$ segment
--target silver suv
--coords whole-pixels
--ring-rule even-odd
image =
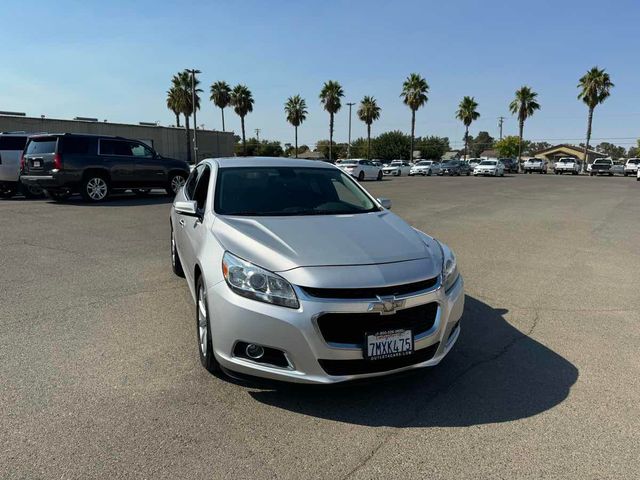
[[[43,195],[42,189],[36,186],[28,187],[22,186],[19,180],[20,172],[20,164],[24,148],[28,139],[28,134],[21,132],[14,132],[10,133],[0,133],[0,197],[5,198],[10,198],[22,192],[28,198],[37,197]]]

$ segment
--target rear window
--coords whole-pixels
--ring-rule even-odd
[[[62,141],[62,145],[61,149],[64,154],[72,154],[81,155],[89,153],[91,143],[91,139],[84,137],[65,137]]]
[[[27,146],[26,154],[49,154],[56,153],[57,137],[43,137],[41,138],[32,138],[29,142]]]
[[[27,141],[27,137],[13,136],[0,136],[0,150],[16,150],[23,151]]]

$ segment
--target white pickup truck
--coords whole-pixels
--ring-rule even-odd
[[[580,161],[574,158],[568,157],[563,157],[558,160],[554,165],[554,173],[557,174],[570,173],[574,175],[579,174],[581,169],[581,165]]]
[[[624,167],[624,176],[633,175],[637,175],[639,169],[640,163],[640,158],[629,158],[626,163]]]
[[[524,173],[529,173],[538,172],[542,174],[546,174],[548,169],[547,160],[536,158],[532,158],[526,161],[525,161],[523,165],[523,169]]]

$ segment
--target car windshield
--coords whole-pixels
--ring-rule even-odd
[[[391,166],[401,166],[402,164],[402,162],[396,161],[392,161],[390,165]]]
[[[340,166],[354,166],[359,162],[351,161],[342,161],[340,164]]]
[[[455,166],[457,165],[457,162],[455,161],[444,161],[442,165],[446,167]]]
[[[640,164],[640,159],[631,159],[627,162],[630,164]]]
[[[480,162],[480,165],[488,165],[492,166],[496,165],[496,162],[494,161],[484,161]]]
[[[380,211],[376,205],[350,177],[337,169],[329,168],[287,167],[232,167],[219,169],[216,183],[215,200],[215,213],[223,215],[248,216],[284,216],[354,214]]]
[[[611,162],[612,161],[606,160],[595,160],[594,164],[610,164]]]
[[[416,164],[419,166],[426,166],[431,165],[432,162],[428,161],[421,161]]]

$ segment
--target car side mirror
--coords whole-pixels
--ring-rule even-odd
[[[377,200],[383,208],[387,209],[391,209],[392,203],[390,199],[386,198],[377,198]]]
[[[198,217],[197,206],[197,201],[177,201],[174,205],[175,210],[178,214],[187,216]]]

